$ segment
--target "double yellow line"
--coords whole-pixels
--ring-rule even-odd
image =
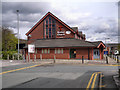
[[[8,73],[17,71],[26,69],[36,67],[40,65],[43,65],[41,64],[36,64],[38,65],[28,66],[30,67],[25,67],[17,69],[7,71],[3,72],[0,73],[0,75]]]
[[[96,72],[92,74],[87,86],[86,90],[90,90],[89,89],[91,85],[91,90],[93,90],[95,85],[96,79],[98,74],[102,72]]]

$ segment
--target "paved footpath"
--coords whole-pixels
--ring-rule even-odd
[[[24,64],[26,63],[22,60],[0,60],[0,67],[10,66],[13,65],[17,65]]]
[[[54,60],[36,60],[35,62],[31,61],[30,62],[26,62],[23,60],[0,60],[0,67],[12,66],[13,65],[27,64],[34,63],[34,64],[45,63],[54,63]],[[84,64],[88,64],[91,65],[89,64],[98,65],[117,65],[117,63],[112,63],[106,64],[106,61],[104,60],[84,60]],[[62,64],[82,64],[82,60],[55,60],[55,63]]]

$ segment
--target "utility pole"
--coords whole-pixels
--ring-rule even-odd
[[[18,34],[17,32],[18,36],[17,34],[18,38],[18,61],[19,59],[19,10],[16,10],[17,14],[17,24]]]

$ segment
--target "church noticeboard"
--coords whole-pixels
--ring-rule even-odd
[[[28,53],[34,53],[35,51],[35,45],[29,44],[28,45]]]
[[[57,31],[57,36],[64,36],[65,35],[65,31]]]

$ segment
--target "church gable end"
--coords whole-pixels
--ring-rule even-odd
[[[49,39],[53,38],[51,39],[60,38],[74,38],[81,39],[79,38],[75,35],[79,35],[75,33],[78,33],[70,27],[59,19],[54,15],[52,13],[48,12],[42,19],[31,28],[32,29],[25,34],[28,36],[28,40],[33,39]]]

